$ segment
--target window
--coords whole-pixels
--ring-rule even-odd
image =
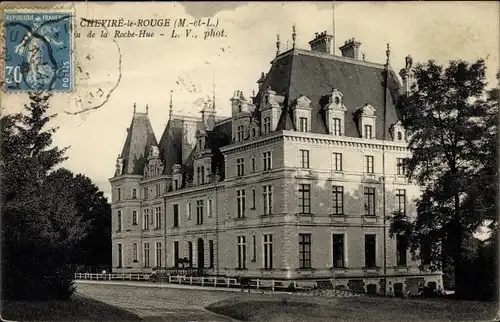
[[[155,265],[157,267],[162,267],[162,246],[161,242],[156,242],[156,248]]]
[[[244,140],[244,127],[243,125],[239,125],[237,128],[237,133],[238,141],[240,142]]]
[[[213,203],[212,199],[208,199],[208,217],[212,217],[213,213]]]
[[[121,188],[117,188],[117,200],[120,201],[121,199]]]
[[[397,175],[406,175],[406,164],[407,160],[404,158],[397,158]]]
[[[255,157],[253,157],[251,158],[252,172],[254,172],[256,171]]]
[[[263,260],[263,264],[265,269],[272,269],[273,267],[273,253],[272,234],[264,234],[263,237],[263,254],[264,252]]]
[[[237,239],[238,262],[238,268],[241,269],[245,269],[246,267],[246,240],[245,236],[238,236]]]
[[[333,267],[336,268],[343,268],[344,266],[344,235],[342,234],[334,234],[333,237],[333,248],[332,246],[333,254]]]
[[[365,235],[365,267],[368,268],[375,268],[376,266],[376,235]]]
[[[122,229],[122,213],[123,212],[119,211],[117,213],[117,231],[121,231]]]
[[[133,211],[132,214],[132,225],[137,225],[137,211]]]
[[[179,188],[179,183],[178,179],[175,179],[174,182],[174,190],[180,189]]]
[[[138,247],[137,243],[133,243],[133,262],[137,262],[138,260],[138,256],[137,252],[138,250],[137,247],[138,249],[137,245]]]
[[[270,185],[265,185],[267,186],[263,186],[263,191],[264,211],[264,215],[270,215],[272,212],[272,186]]]
[[[307,150],[299,150],[300,156],[299,162],[302,169],[303,168],[309,169],[309,151]]]
[[[256,260],[256,236],[254,235],[252,235],[252,261],[255,262]]]
[[[423,265],[427,265],[431,264],[432,258],[431,259],[432,253],[432,251],[430,242],[426,241],[422,241],[420,247],[420,254],[421,262]]]
[[[192,213],[191,213],[192,211],[191,206],[191,202],[188,202],[187,205],[187,216],[189,221],[191,218]]]
[[[161,228],[162,216],[161,207],[156,207],[155,210],[155,229],[157,229]]]
[[[254,128],[252,128],[251,133],[252,133],[252,137],[255,137],[256,135],[256,129]]]
[[[123,253],[122,244],[118,244],[118,267],[121,268],[123,264]]]
[[[256,193],[255,188],[252,188],[252,205],[251,209],[255,209],[256,207]]]
[[[192,242],[189,241],[188,244],[188,253],[189,267],[192,267],[193,265],[193,246]]]
[[[271,118],[269,117],[265,117],[264,120],[263,124],[264,128],[264,134],[269,134],[271,131]]]
[[[173,207],[173,227],[179,227],[179,208],[178,204],[174,204]]]
[[[367,139],[372,139],[372,125],[364,125],[364,138]]]
[[[149,230],[149,209],[144,209],[143,212],[143,230]]]
[[[174,241],[174,266],[177,267],[178,267],[179,261],[179,243],[178,241]]]
[[[342,168],[342,153],[333,153],[333,170],[336,171],[343,171]]]
[[[132,189],[132,199],[137,199],[137,189]]]
[[[374,173],[374,157],[372,156],[365,156],[365,172],[368,173]]]
[[[396,237],[397,259],[397,266],[406,266],[407,264],[407,240],[405,236],[401,235],[397,235]]]
[[[196,181],[198,185],[201,183],[201,168],[199,167],[197,167],[197,174]]]
[[[214,267],[214,244],[213,240],[209,240],[209,254],[210,258],[209,259],[209,267],[212,268]]]
[[[299,268],[302,269],[306,269],[311,268],[311,234],[299,234]]]
[[[343,203],[343,194],[344,196],[343,186],[332,186],[332,206],[333,214],[336,215],[342,215],[344,214]]]
[[[238,158],[237,161],[237,176],[243,176],[244,174],[244,158]]]
[[[402,132],[398,131],[397,134],[397,138],[398,140],[402,140],[403,136],[402,138]]]
[[[204,184],[205,182],[205,168],[203,165],[201,168],[201,184]]]
[[[310,197],[311,189],[309,184],[300,184],[299,187],[299,213],[304,214],[309,214],[311,213],[310,204],[311,202]]]
[[[397,189],[396,192],[396,210],[403,214],[406,214],[406,191],[403,189]]]
[[[238,190],[237,193],[237,217],[240,218],[244,218],[245,216],[245,190]]]
[[[333,135],[340,136],[341,134],[341,119],[337,118],[333,118],[333,124],[332,122],[333,128]]]
[[[161,192],[161,187],[158,183],[156,186],[156,196],[160,196]]]
[[[308,132],[308,122],[307,118],[303,117],[300,117],[299,120],[299,131],[302,132]]]
[[[150,267],[150,252],[149,243],[144,243],[144,254],[143,259],[144,267]]]
[[[202,200],[198,200],[197,203],[197,225],[199,225],[203,224],[203,213],[204,201]]]
[[[143,189],[144,199],[148,199],[148,188],[146,187],[144,188]]]
[[[375,216],[375,188],[370,187],[366,187],[365,189],[364,187],[364,204],[365,216]]]
[[[271,170],[272,166],[271,153],[269,150],[269,152],[265,152],[263,153],[263,157],[264,171]]]

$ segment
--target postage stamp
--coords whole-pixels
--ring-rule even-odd
[[[26,91],[56,91],[69,92],[73,90],[72,73],[72,16],[71,12],[28,12],[4,11],[4,42],[5,46],[4,61],[4,88],[5,92]]]

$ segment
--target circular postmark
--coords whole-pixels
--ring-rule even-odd
[[[85,26],[92,25],[93,19],[79,18],[75,23],[75,35],[78,35],[75,41],[75,55],[74,59],[75,63],[74,74],[75,89],[74,98],[70,105],[70,109],[65,110],[65,114],[75,115],[89,112],[100,108],[108,102],[113,93],[118,87],[122,78],[122,52],[116,40],[111,37],[107,37],[110,33],[106,26],[101,26],[98,28],[85,28]]]

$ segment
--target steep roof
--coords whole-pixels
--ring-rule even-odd
[[[269,87],[278,94],[285,97],[283,111],[278,123],[277,130],[293,130],[295,127],[290,109],[294,101],[302,95],[307,96],[312,102],[311,132],[325,134],[327,131],[324,113],[320,102],[336,88],[343,94],[343,101],[347,109],[345,123],[345,136],[360,137],[354,117],[356,109],[368,103],[376,109],[375,115],[377,118],[376,139],[382,139],[383,135],[384,96],[387,92],[386,132],[387,136],[390,125],[398,121],[395,105],[401,86],[394,71],[389,68],[388,81],[388,90],[384,87],[385,77],[385,65],[376,64],[322,53],[296,49],[292,49],[276,58],[256,99],[256,103],[259,104],[265,89]]]
[[[172,174],[172,169],[173,165],[182,163],[182,139],[183,129],[181,120],[175,119],[169,120],[160,140],[159,146],[160,150],[160,155],[165,165],[164,170],[164,174],[168,175]]]
[[[127,136],[120,156],[123,158],[123,174],[142,174],[144,163],[146,159],[149,147],[152,145],[157,145],[157,141],[155,136],[147,113],[139,113],[135,112],[133,116],[130,126],[127,130]]]

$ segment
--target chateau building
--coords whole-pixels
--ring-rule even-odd
[[[230,99],[232,111],[231,118],[218,118],[214,104],[205,104],[200,118],[172,115],[172,95],[170,95],[170,118],[159,141],[155,137],[147,113],[134,112],[123,149],[117,160],[115,175],[110,180],[112,187],[112,243],[114,272],[149,272],[158,267],[175,267],[183,257],[188,259],[188,266],[203,268],[211,275],[283,279],[333,279],[334,283],[348,288],[391,293],[397,288],[407,289],[412,285],[431,282],[442,288],[441,274],[421,271],[418,262],[411,259],[404,237],[389,237],[389,217],[396,211],[415,214],[414,200],[421,190],[405,178],[405,160],[409,155],[405,130],[400,123],[395,105],[399,95],[409,90],[412,81],[411,58],[407,56],[406,67],[401,71],[402,85],[390,65],[388,46],[386,64],[370,63],[358,57],[360,43],[351,38],[340,48],[342,56],[332,55],[332,36],[323,32],[310,41],[311,50],[296,49],[294,32],[292,49],[281,53],[278,39],[276,55],[267,74],[262,73],[258,81],[258,93],[249,98],[237,89]]]

